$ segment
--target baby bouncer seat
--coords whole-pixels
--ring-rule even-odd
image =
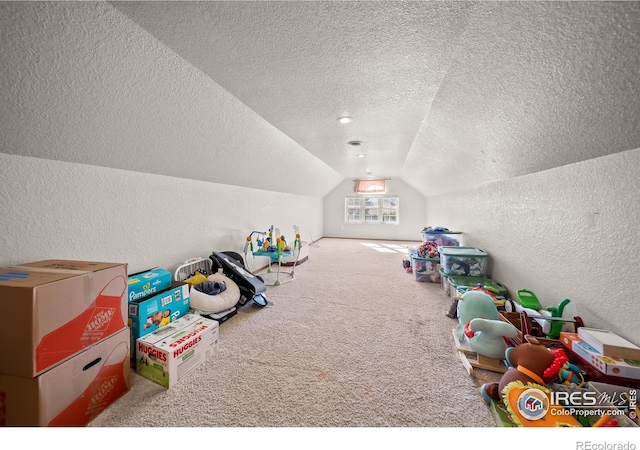
[[[244,305],[251,300],[258,306],[262,307],[266,306],[270,301],[266,295],[266,286],[262,278],[251,273],[244,263],[244,258],[239,253],[230,251],[214,252],[209,257],[212,263],[212,270],[218,271],[219,270],[237,284],[241,293],[240,304]]]

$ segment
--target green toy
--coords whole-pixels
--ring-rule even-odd
[[[535,293],[529,290],[525,289],[521,289],[517,291],[518,299],[522,307],[539,311],[543,308],[542,307]]]
[[[563,328],[564,322],[560,321],[552,321],[550,325],[549,333],[545,336],[549,339],[558,339]],[[570,299],[565,299],[556,307],[547,307],[547,311],[551,312],[551,317],[556,318],[561,318],[564,310],[565,306],[570,303]]]

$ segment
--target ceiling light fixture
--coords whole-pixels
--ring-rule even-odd
[[[348,116],[341,116],[337,118],[337,121],[342,124],[346,124],[352,122],[353,118]]]
[[[365,154],[363,153],[359,153],[358,152],[357,157],[361,158],[365,157]]]
[[[347,145],[354,146],[360,146],[364,143],[363,142],[358,140],[355,140],[347,142]]]

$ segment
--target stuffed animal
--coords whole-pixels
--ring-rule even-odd
[[[505,353],[505,358],[509,368],[498,382],[486,383],[481,386],[480,391],[484,402],[489,404],[493,401],[501,401],[509,412],[516,425],[527,427],[572,426],[582,426],[572,415],[561,414],[564,407],[550,403],[550,390],[546,383],[554,380],[566,360],[566,356],[562,349],[551,350],[544,346],[533,336],[526,335],[523,343],[515,347],[509,347]]]
[[[514,381],[518,381],[524,384],[529,383],[536,383],[540,385],[545,386],[550,378],[554,377],[557,373],[551,374],[548,371],[545,378],[545,370],[551,367],[555,359],[554,354],[547,348],[542,345],[532,336],[525,335],[525,342],[515,347],[509,347],[505,352],[505,358],[509,367],[507,371],[498,382],[483,384],[481,387],[481,393],[484,401],[488,404],[493,400],[503,400],[503,389],[510,383]]]
[[[504,338],[516,338],[518,330],[513,324],[500,320],[492,296],[480,291],[467,291],[462,295],[461,300],[458,304],[458,313],[459,323],[456,329],[456,334],[461,343],[466,340],[473,351],[488,358],[502,359],[508,346]]]

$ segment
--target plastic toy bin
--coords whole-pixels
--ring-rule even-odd
[[[441,287],[444,291],[446,295],[450,296],[451,285],[446,274],[444,274],[442,269],[440,266],[439,271],[441,283]]]
[[[425,258],[419,257],[415,255],[411,255],[411,263],[412,271],[415,276],[416,281],[436,283],[440,283],[439,258]]]
[[[470,247],[443,246],[438,248],[440,255],[440,263],[445,275],[482,277],[486,276],[486,269],[488,258],[488,254],[481,249]]]
[[[456,276],[452,275],[446,276],[450,289],[448,292],[453,300],[457,298],[459,288],[464,288],[464,289],[478,286],[479,284],[486,288],[496,291],[497,295],[506,297],[508,293],[507,288],[500,283],[491,279],[483,277]]]
[[[423,242],[434,242],[438,246],[460,246],[460,238],[461,232],[447,232],[427,231],[423,231]]]

